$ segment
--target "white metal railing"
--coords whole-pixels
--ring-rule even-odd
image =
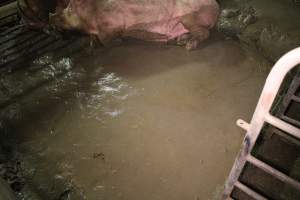
[[[267,199],[241,183],[238,180],[245,165],[248,162],[254,165],[269,174],[299,190],[300,190],[300,182],[297,181],[277,170],[260,160],[252,156],[251,152],[258,138],[265,123],[268,123],[300,140],[300,129],[276,117],[271,115],[270,110],[282,83],[287,73],[299,64],[300,64],[300,48],[296,48],[283,56],[274,66],[267,79],[258,103],[250,124],[242,120],[237,120],[237,125],[246,130],[247,132],[240,152],[236,159],[233,167],[227,180],[221,200],[229,199],[235,186],[253,198],[259,200],[265,200]]]

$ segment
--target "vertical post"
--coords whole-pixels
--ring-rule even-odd
[[[263,127],[266,121],[266,117],[270,116],[270,110],[281,85],[286,75],[289,71],[300,63],[300,48],[296,48],[283,56],[274,66],[269,75],[267,79],[255,111],[248,131],[244,139],[242,147],[236,159],[232,169],[228,178],[225,185],[224,191],[221,197],[221,200],[225,200],[230,197],[231,194],[236,183],[237,183],[243,169],[247,161],[247,155],[251,154],[252,150]]]

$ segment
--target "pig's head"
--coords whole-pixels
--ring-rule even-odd
[[[67,8],[60,10],[62,11],[57,11],[56,13],[52,14],[50,14],[49,21],[50,25],[60,30],[81,30],[82,26],[82,21],[75,11],[74,13],[70,7],[67,7]]]
[[[59,29],[69,29],[73,28],[80,26],[76,17],[75,12],[70,12],[68,5],[70,4],[70,0],[18,0],[18,6],[24,20],[29,25],[34,27],[41,28],[47,27],[50,25]]]
[[[56,8],[56,12],[52,14],[50,14],[49,21],[51,25],[57,29],[62,30],[77,30],[87,32],[89,32],[88,28],[89,26],[87,22],[89,22],[89,18],[85,16],[89,16],[90,14],[89,10],[86,9],[92,6],[90,5],[89,4],[89,0],[58,0],[58,3]]]

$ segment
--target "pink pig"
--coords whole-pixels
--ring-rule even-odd
[[[112,40],[116,38],[131,37],[142,40],[163,42],[176,41],[181,45],[185,45],[187,49],[195,49],[201,42],[209,37],[210,31],[216,23],[219,15],[219,8],[218,3],[214,0],[56,0],[56,12],[50,16],[50,23],[60,29],[72,29],[82,31],[89,34],[94,35],[104,44],[108,44]]]

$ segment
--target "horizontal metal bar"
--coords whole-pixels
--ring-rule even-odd
[[[23,24],[19,24],[21,25],[17,25],[11,28],[9,28],[4,31],[0,33],[0,36],[5,36],[11,33],[20,29],[21,28],[25,27],[25,25]]]
[[[31,39],[30,37],[30,35],[33,35],[34,33],[37,34],[36,32],[27,30],[25,30],[14,34],[10,34],[9,37],[6,37],[0,38],[0,53],[5,52],[3,51],[9,50],[9,49],[19,45],[19,43],[24,43],[22,42],[27,41]],[[35,38],[36,35],[33,37],[31,36],[33,38]],[[14,40],[14,42],[10,41],[13,40]]]
[[[27,58],[29,54],[34,53],[39,53],[37,52],[42,50],[41,49],[45,48],[50,45],[57,41],[55,38],[48,37],[46,38],[39,39],[39,41],[36,41],[35,40],[36,44],[31,44],[34,46],[27,45],[29,46],[22,47],[22,49],[15,52],[7,57],[3,58],[5,59],[3,63],[0,63],[0,67],[2,67],[17,59],[22,57],[26,57]]]
[[[265,118],[266,122],[267,122],[272,125],[280,129],[288,134],[289,134],[299,139],[300,139],[300,129],[295,127],[294,126],[279,119],[275,117],[270,114],[266,114]]]
[[[300,191],[300,182],[297,181],[281,172],[275,169],[269,165],[254,157],[250,155],[247,156],[247,161],[259,168],[271,175],[275,177],[283,182],[288,184]]]
[[[5,6],[6,6],[11,3],[15,3],[17,1],[15,0],[5,0],[1,2],[0,3],[0,7]]]
[[[22,48],[22,46],[26,46],[26,44],[30,43],[30,41],[35,40],[39,37],[45,37],[44,34],[43,34],[36,32],[24,32],[24,33],[21,37],[21,35],[15,37],[10,38],[5,44],[1,44],[0,49],[0,53],[2,58],[3,57],[7,56],[11,54],[11,52],[15,52],[20,48]],[[16,40],[11,42],[10,41],[14,39]],[[23,45],[24,43],[25,45]]]
[[[18,15],[18,13],[16,12],[9,14],[0,18],[0,22],[3,20],[8,19],[6,18],[17,17]]]
[[[18,26],[16,26],[21,28],[19,28],[15,29],[7,34],[3,35],[0,32],[0,45],[12,39],[18,37],[16,36],[21,36],[30,31],[30,29],[25,27],[23,29],[22,27]],[[9,29],[10,28],[6,29],[9,30]]]
[[[300,121],[298,121],[287,116],[283,115],[282,117],[281,115],[281,119],[290,123],[291,124],[295,125],[299,127],[300,127]]]
[[[257,200],[269,200],[258,193],[251,189],[245,185],[238,181],[235,183],[235,187],[236,187],[247,194],[248,195],[253,198]]]
[[[292,100],[298,103],[300,103],[300,97],[293,95],[292,98]]]
[[[285,139],[289,144],[290,145],[296,145],[300,147],[300,140],[299,140],[292,136],[288,134],[287,134],[281,130],[274,127],[272,127],[271,133],[276,134],[281,137]]]
[[[34,46],[34,49],[29,49],[24,55],[23,53],[21,57],[15,57],[7,62],[2,64],[0,62],[0,73],[6,71],[10,72],[15,71],[21,68],[22,65],[19,64],[27,60],[29,60],[48,52],[54,52],[60,49],[65,47],[75,41],[73,40],[65,42],[61,42],[58,40],[54,40],[56,41],[50,41],[50,43],[48,43],[41,45],[39,44]]]
[[[2,29],[2,30],[7,28],[8,27],[14,26],[15,25],[19,23],[19,19],[17,17],[13,19],[4,23],[0,22],[0,29]]]
[[[50,38],[51,40],[52,38],[48,37],[50,36],[40,34],[42,35],[36,35],[31,36],[30,41],[28,38],[28,40],[21,43],[17,43],[15,47],[13,48],[10,47],[10,50],[4,51],[4,53],[3,54],[0,50],[0,53],[2,53],[1,58],[7,60],[8,60],[16,55],[20,55],[21,56],[25,53],[27,53],[30,48],[34,48],[37,44],[41,43],[46,42],[46,40]]]

